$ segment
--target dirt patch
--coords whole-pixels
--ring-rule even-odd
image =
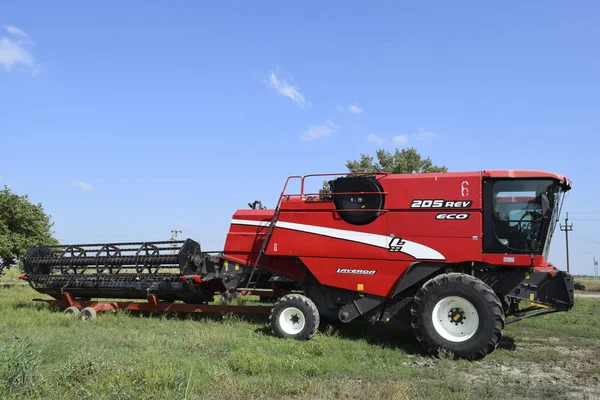
[[[600,298],[600,292],[576,292],[575,295],[576,297],[593,298],[597,299]]]
[[[467,380],[473,385],[479,385],[493,383],[502,387],[497,398],[524,399],[575,399],[579,400],[600,399],[600,361],[582,361],[567,360],[563,363],[554,363],[546,362],[540,363],[519,361],[511,365],[481,362],[477,371],[467,373]]]

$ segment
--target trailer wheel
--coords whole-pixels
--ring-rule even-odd
[[[311,339],[317,331],[319,325],[320,319],[319,313],[314,303],[308,297],[297,294],[289,294],[280,298],[273,307],[269,318],[272,329],[276,336],[283,338],[291,338],[302,341]]]
[[[80,317],[79,315],[80,320],[85,321],[96,319],[97,315],[97,313],[95,309],[91,307],[87,307],[82,310],[81,309]]]
[[[72,306],[70,307],[69,307],[64,310],[64,314],[71,315],[72,315],[76,318],[79,318],[80,314],[80,310],[76,307]]]
[[[502,337],[505,322],[502,304],[492,289],[481,280],[470,275],[458,273],[447,273],[435,277],[426,282],[414,297],[411,309],[411,324],[418,340],[427,352],[438,353],[442,348],[451,352],[456,356],[471,359],[479,359],[492,352],[498,345]]]

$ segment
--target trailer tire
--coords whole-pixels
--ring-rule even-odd
[[[69,307],[64,310],[64,314],[71,315],[72,315],[76,318],[79,318],[80,314],[80,310],[76,307],[72,306],[70,307]]]
[[[415,295],[411,309],[411,324],[418,340],[426,351],[430,353],[439,354],[442,349],[451,352],[457,357],[473,360],[482,358],[495,350],[501,340],[505,323],[503,307],[499,299],[492,289],[481,280],[470,275],[459,273],[445,273],[437,276],[427,281]]]
[[[312,300],[305,296],[297,294],[289,294],[280,298],[274,305],[269,316],[269,320],[273,331],[276,336],[282,338],[291,338],[302,341],[311,339],[317,331],[320,321],[319,313],[315,305]]]
[[[95,309],[91,307],[87,307],[80,311],[79,319],[82,321],[94,320],[97,316],[97,313]]]

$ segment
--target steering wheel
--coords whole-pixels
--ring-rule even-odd
[[[531,230],[531,221],[523,222],[523,220],[526,216],[533,215],[528,211],[526,211],[519,220],[518,223],[519,231],[523,231],[527,229],[527,230]]]
[[[526,211],[522,217],[520,218],[518,223],[521,231],[522,230],[526,229],[531,230],[532,228],[532,224],[535,223],[539,223],[544,218],[541,212],[533,211]],[[531,216],[531,220],[526,222],[523,222],[523,218],[526,216]]]

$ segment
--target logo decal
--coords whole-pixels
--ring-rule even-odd
[[[393,238],[389,235],[385,235],[319,226],[298,223],[278,220],[274,223],[277,228],[301,232],[349,241],[362,244],[404,253],[416,259],[441,260],[445,260],[445,256],[435,249],[417,242],[400,238]],[[251,226],[264,227],[269,225],[269,221],[232,219],[232,224]]]
[[[406,243],[402,238],[398,237],[393,237],[390,241],[388,245],[388,250],[391,252],[400,252]]]
[[[375,275],[376,271],[376,270],[356,269],[338,268],[336,272],[336,273],[345,274],[351,274],[370,275]]]
[[[439,220],[465,220],[469,218],[469,214],[464,213],[460,214],[448,214],[442,213],[436,215],[436,219]]]
[[[433,199],[414,199],[411,204],[411,208],[470,208],[472,205],[472,201],[459,201],[455,200]]]

